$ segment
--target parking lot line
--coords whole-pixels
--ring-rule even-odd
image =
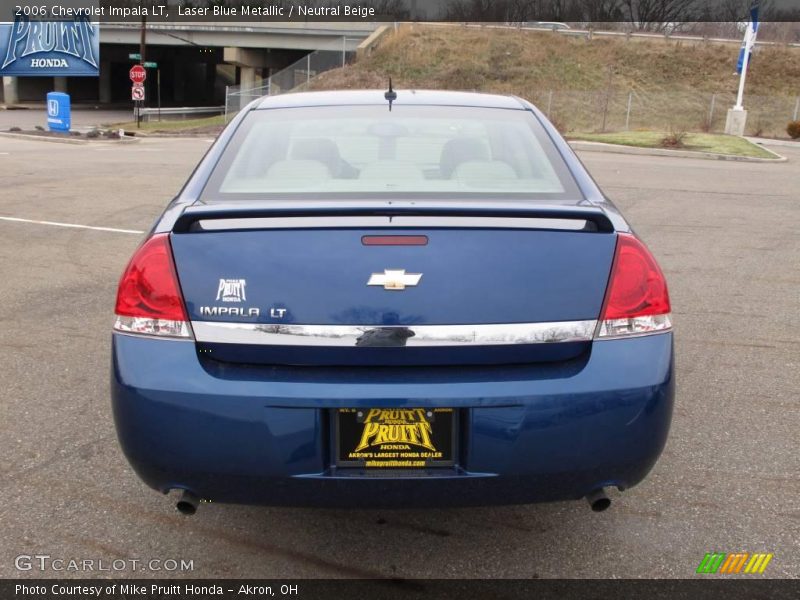
[[[45,225],[60,227],[84,229],[109,232],[141,235],[146,232],[140,230],[119,229],[117,228],[101,227],[77,224],[54,222],[49,221],[35,220],[11,217],[0,216],[0,220],[14,222],[18,222],[34,224]]]

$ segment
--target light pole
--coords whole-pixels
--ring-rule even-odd
[[[747,72],[749,65],[751,52],[755,42],[756,34],[753,22],[747,24],[742,62],[742,66],[736,104],[734,108],[738,110],[743,110],[743,98]]]
[[[741,70],[736,105],[728,111],[725,129],[725,134],[741,136],[744,135],[747,118],[747,112],[744,108],[743,103],[745,84],[751,53],[756,41],[759,23],[758,19],[759,5],[759,0],[755,0],[750,11],[751,19],[747,25],[742,49]]]
[[[142,16],[140,34],[140,64],[144,68],[146,57],[145,59],[146,49],[146,16]],[[141,125],[141,107],[144,102],[137,100],[136,103],[136,114],[137,130]]]

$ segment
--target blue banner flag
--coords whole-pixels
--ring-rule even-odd
[[[739,58],[738,56],[737,66],[736,70],[737,74],[741,75],[744,62],[745,48],[744,46],[740,49]],[[753,56],[751,50],[748,60],[749,66],[753,65],[752,64],[752,60]]]
[[[759,21],[759,15],[760,1],[756,0],[751,7],[750,13],[751,17],[751,21],[753,25],[753,29],[756,33],[758,31]]]

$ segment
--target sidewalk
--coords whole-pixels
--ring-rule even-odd
[[[102,108],[95,108],[89,105],[73,105],[71,114],[72,120],[72,128],[76,130],[86,130],[106,124],[123,122],[132,120],[132,110],[125,110]],[[15,105],[12,109],[0,108],[0,131],[7,131],[12,127],[19,127],[23,129],[32,129],[36,126],[47,127],[46,103],[25,104]]]
[[[800,140],[782,140],[767,138],[761,138],[744,136],[745,138],[752,143],[764,146],[768,146],[791,147],[800,148]]]

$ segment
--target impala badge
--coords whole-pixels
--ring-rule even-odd
[[[385,269],[383,273],[373,273],[368,281],[367,285],[372,286],[381,286],[387,290],[402,291],[408,286],[416,286],[422,277],[422,273],[407,273],[403,269],[397,270]]]

